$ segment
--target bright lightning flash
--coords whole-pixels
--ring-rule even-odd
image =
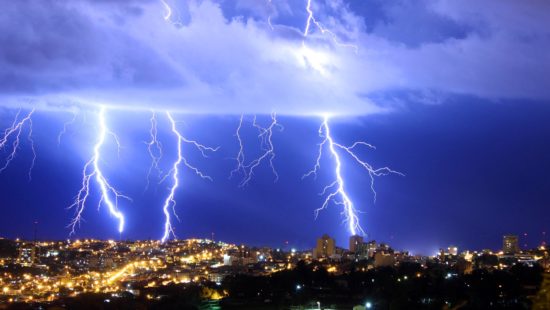
[[[170,19],[172,15],[172,10],[171,8],[166,1],[162,0],[161,1],[166,11],[165,15],[163,17],[165,21],[170,21]]]
[[[182,26],[182,25],[181,21],[177,20],[178,21],[173,21],[174,10],[172,8],[165,0],[160,0],[165,10],[165,15],[163,16],[164,20],[171,23],[172,25],[177,26]],[[177,14],[177,8],[176,10],[176,16]]]
[[[179,165],[182,163],[200,177],[204,179],[212,180],[210,176],[204,174],[197,168],[189,164],[185,157],[183,155],[182,149],[183,143],[191,144],[199,150],[204,157],[207,157],[206,152],[215,152],[219,149],[217,148],[208,147],[201,144],[196,141],[185,138],[178,130],[176,126],[176,123],[171,114],[167,111],[167,116],[171,124],[171,129],[178,141],[177,146],[178,155],[177,159],[174,163],[172,168],[167,175],[171,175],[173,182],[169,194],[166,199],[163,206],[163,210],[165,217],[164,233],[161,239],[164,243],[171,235],[175,237],[175,232],[171,222],[171,214],[172,212],[177,219],[177,215],[175,211],[176,202],[175,197],[175,193],[179,185]]]
[[[370,186],[376,202],[376,192],[374,188],[374,178],[380,176],[391,174],[403,175],[402,173],[393,170],[387,167],[379,168],[374,168],[368,163],[360,159],[354,152],[354,147],[363,146],[373,149],[376,148],[370,144],[361,141],[353,143],[351,146],[345,146],[335,142],[331,134],[328,122],[329,118],[325,116],[319,130],[319,136],[324,139],[319,145],[318,154],[315,165],[312,170],[305,174],[303,178],[313,175],[316,176],[320,168],[320,163],[323,153],[323,149],[327,146],[334,161],[335,167],[335,180],[330,184],[324,187],[321,195],[326,195],[324,202],[321,207],[315,210],[315,218],[320,211],[327,208],[330,202],[333,202],[344,207],[343,213],[348,224],[350,233],[354,235],[360,234],[365,236],[365,232],[361,226],[357,215],[358,211],[355,207],[351,199],[345,189],[345,183],[342,174],[342,165],[340,155],[338,151],[343,151],[349,155],[363,168],[368,172],[371,180]]]
[[[76,208],[75,215],[69,226],[71,229],[71,234],[75,234],[76,225],[80,223],[85,206],[90,194],[90,180],[94,177],[97,184],[100,188],[101,192],[101,198],[99,202],[99,207],[103,203],[106,205],[111,215],[115,217],[118,221],[118,232],[122,233],[124,229],[124,216],[120,211],[118,207],[119,198],[124,198],[130,200],[130,198],[117,191],[108,181],[105,177],[101,169],[99,164],[101,157],[101,148],[105,142],[107,134],[112,136],[120,149],[120,144],[116,135],[108,129],[105,119],[105,108],[101,107],[99,114],[99,128],[98,139],[94,147],[94,153],[91,159],[85,165],[82,172],[82,187],[77,193],[74,203],[68,208]]]
[[[254,116],[253,125],[259,132],[258,136],[261,142],[261,146],[263,153],[248,164],[245,164],[244,159],[244,155],[243,142],[240,133],[243,121],[243,116],[241,115],[240,121],[235,135],[239,143],[239,151],[236,158],[237,166],[231,173],[231,177],[234,173],[241,173],[245,176],[238,186],[243,187],[249,184],[254,174],[254,170],[264,161],[267,161],[275,177],[274,182],[276,182],[279,177],[274,165],[273,161],[276,156],[274,146],[272,141],[273,131],[276,128],[282,130],[283,126],[277,122],[276,113],[271,113],[271,123],[266,127],[261,126],[257,122],[256,116]]]
[[[15,157],[20,144],[21,138],[21,134],[25,125],[28,124],[29,128],[27,139],[29,141],[33,155],[32,162],[29,171],[29,179],[31,179],[31,173],[35,163],[36,158],[36,154],[34,146],[34,142],[32,138],[32,119],[31,117],[35,111],[33,108],[26,116],[19,120],[20,110],[17,114],[11,126],[6,129],[2,137],[0,137],[0,150],[5,149],[7,145],[11,138],[13,138],[13,142],[11,146],[11,150],[5,162],[4,166],[0,167],[0,173],[2,173],[10,164]]]

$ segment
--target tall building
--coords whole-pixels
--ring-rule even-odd
[[[321,238],[317,239],[316,249],[315,247],[314,256],[317,258],[327,257],[326,258],[333,256],[336,252],[335,240],[326,234],[324,234]]]
[[[358,235],[354,235],[350,237],[349,244],[349,248],[350,252],[357,253],[360,248],[363,244],[364,243],[363,238],[363,237]]]
[[[519,252],[518,237],[517,235],[504,235],[503,238],[503,246],[502,251],[506,254],[514,254]]]

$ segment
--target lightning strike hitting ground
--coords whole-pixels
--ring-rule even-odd
[[[162,172],[159,167],[159,163],[161,158],[163,154],[162,149],[162,145],[158,139],[157,135],[158,135],[156,112],[153,111],[150,120],[151,125],[149,133],[150,135],[150,141],[146,142],[149,155],[150,155],[152,162],[147,174],[147,181],[146,190],[149,186],[150,182],[150,177],[153,170],[156,170],[160,176]]]
[[[206,152],[216,152],[218,148],[207,147],[193,140],[190,140],[184,137],[178,130],[176,126],[176,123],[171,114],[167,112],[167,116],[171,124],[171,129],[173,133],[177,138],[177,159],[174,163],[172,168],[165,177],[165,178],[171,174],[173,182],[169,194],[166,199],[163,206],[163,210],[165,217],[164,233],[161,239],[163,243],[171,236],[176,237],[174,229],[171,222],[171,212],[179,220],[175,211],[176,202],[175,197],[175,193],[179,185],[179,165],[182,163],[200,177],[204,179],[213,180],[210,176],[204,174],[197,168],[189,164],[185,157],[183,156],[182,147],[183,143],[187,143],[192,145],[198,149],[204,157],[207,157]]]
[[[85,206],[90,194],[90,181],[94,176],[96,182],[100,189],[101,197],[98,206],[99,208],[103,202],[107,207],[110,214],[118,220],[118,232],[122,233],[124,229],[124,216],[120,211],[118,207],[119,199],[123,198],[130,200],[130,198],[117,191],[108,181],[105,177],[100,167],[99,162],[101,158],[101,148],[105,142],[107,135],[111,135],[120,149],[120,144],[116,135],[108,129],[105,119],[105,108],[101,107],[99,112],[98,119],[99,126],[98,139],[94,147],[94,152],[92,157],[84,166],[82,173],[82,185],[75,198],[74,203],[68,208],[75,208],[75,216],[69,225],[71,229],[70,235],[75,233],[76,226],[80,223]]]
[[[324,187],[321,195],[326,195],[325,199],[321,207],[315,210],[315,217],[317,217],[319,212],[328,207],[329,203],[333,202],[337,205],[343,205],[344,208],[343,213],[348,224],[349,230],[352,235],[365,235],[365,232],[361,226],[357,215],[358,211],[355,207],[351,199],[345,189],[345,183],[342,174],[342,163],[338,150],[343,151],[349,155],[363,168],[367,171],[371,180],[370,187],[374,196],[374,201],[376,201],[376,192],[374,188],[374,178],[380,176],[391,174],[404,175],[387,167],[379,168],[374,168],[368,163],[360,159],[353,151],[357,146],[363,146],[368,148],[375,149],[375,147],[365,142],[359,141],[347,147],[335,142],[330,132],[330,128],[328,123],[329,117],[325,116],[319,130],[319,135],[324,140],[319,144],[318,155],[313,169],[304,175],[303,178],[313,175],[316,176],[321,167],[320,163],[323,153],[324,147],[328,147],[335,164],[335,180],[330,184]]]
[[[344,47],[352,48],[357,54],[359,46],[347,43],[342,43],[338,40],[338,36],[333,32],[325,28],[320,22],[315,19],[314,13],[312,9],[312,0],[307,0],[306,10],[308,14],[308,17],[306,21],[306,25],[304,29],[303,36],[306,37],[310,34],[310,30],[313,23],[316,27],[323,35],[328,34],[331,38],[334,43],[339,46]]]
[[[263,161],[267,161],[275,177],[274,182],[277,182],[279,177],[274,165],[273,161],[276,155],[274,151],[274,146],[272,141],[273,131],[274,127],[282,131],[284,127],[277,122],[276,113],[271,113],[271,122],[269,126],[265,127],[258,124],[256,116],[254,116],[253,122],[253,126],[258,129],[259,134],[258,136],[261,142],[262,154],[248,164],[244,164],[244,152],[242,139],[240,133],[243,121],[243,116],[241,115],[240,121],[235,136],[237,137],[239,144],[239,152],[236,158],[237,163],[237,167],[231,172],[231,176],[236,173],[240,173],[244,175],[243,179],[238,186],[243,187],[248,185],[254,175],[254,171]]]
[[[35,162],[36,158],[36,154],[34,146],[34,142],[32,138],[32,116],[36,109],[32,109],[26,116],[19,120],[20,112],[19,110],[12,124],[12,125],[5,130],[3,135],[0,139],[0,150],[4,150],[11,138],[13,141],[9,153],[5,161],[5,163],[0,169],[1,174],[10,164],[15,157],[19,148],[21,140],[21,135],[24,127],[27,123],[29,128],[27,138],[30,144],[33,155],[33,157],[29,171],[29,180],[31,179],[31,175]]]

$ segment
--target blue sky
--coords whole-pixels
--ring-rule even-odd
[[[350,196],[361,211],[360,221],[370,237],[405,249],[430,253],[444,245],[499,248],[502,233],[528,233],[527,245],[535,245],[548,228],[549,147],[550,87],[550,32],[547,1],[378,1],[311,0],[310,32],[304,33],[308,18],[307,1],[213,1],[29,1],[3,1],[4,12],[0,16],[0,126],[9,127],[19,108],[34,109],[33,132],[38,157],[30,183],[26,174],[32,160],[28,142],[23,141],[16,159],[0,176],[1,209],[0,235],[31,237],[33,220],[38,219],[40,235],[46,238],[66,238],[72,211],[66,210],[80,186],[82,167],[92,154],[97,131],[97,110],[108,105],[107,122],[121,140],[120,159],[111,140],[103,148],[102,168],[113,184],[133,200],[120,205],[127,217],[126,238],[161,238],[163,217],[160,209],[169,185],[155,177],[146,191],[146,177],[150,162],[144,141],[148,140],[150,110],[159,111],[160,137],[166,152],[162,163],[165,173],[175,158],[175,141],[161,112],[172,111],[183,134],[221,149],[206,160],[192,148],[184,147],[187,158],[215,179],[206,182],[187,170],[181,175],[182,185],[176,195],[181,222],[174,222],[179,237],[215,235],[224,240],[277,246],[288,240],[294,247],[310,247],[317,236],[327,232],[345,246],[348,233],[338,206],[331,206],[314,221],[312,212],[323,203],[319,193],[334,176],[330,158],[324,159],[318,180],[300,178],[314,165],[320,115],[329,112],[334,138],[347,146],[360,139],[376,145],[378,149],[359,153],[376,167],[390,166],[407,176],[388,176],[376,179],[377,203],[368,189],[368,174],[347,158],[343,170]],[[234,134],[241,114],[245,115],[244,141],[247,161],[260,153],[257,133],[251,125],[253,114],[267,126],[270,112],[276,112],[285,130],[274,132],[275,164],[281,178],[275,185],[269,167],[262,164],[248,188],[238,188],[239,179],[228,180],[238,149]],[[117,238],[116,224],[104,207],[97,212],[97,194],[94,190],[77,237]],[[57,136],[74,112],[77,116],[58,147]],[[11,142],[1,150],[6,157]]]
[[[528,245],[537,245],[542,239],[542,232],[548,230],[550,197],[548,193],[550,148],[546,145],[550,137],[550,107],[546,103],[490,102],[463,96],[443,105],[411,105],[395,113],[350,119],[333,119],[332,128],[335,139],[347,145],[360,138],[377,146],[377,150],[362,152],[361,156],[376,166],[389,166],[404,173],[406,177],[390,176],[376,179],[378,199],[375,205],[367,185],[369,176],[348,158],[344,159],[344,173],[351,197],[361,212],[361,224],[372,238],[390,243],[399,248],[431,253],[439,247],[454,244],[475,249],[500,247],[502,233],[528,234]],[[178,114],[179,128],[183,133],[208,145],[222,147],[207,160],[190,147],[183,150],[191,162],[213,177],[213,182],[201,179],[188,170],[182,170],[182,186],[177,192],[177,210],[182,222],[174,222],[178,237],[206,237],[215,231],[217,238],[229,241],[280,246],[287,240],[296,247],[311,247],[316,236],[327,233],[335,236],[339,244],[346,245],[348,231],[342,220],[340,207],[332,205],[314,221],[313,211],[323,203],[318,194],[333,175],[330,158],[323,161],[319,178],[301,180],[301,176],[314,165],[319,118],[280,117],[279,121],[286,128],[273,134],[277,155],[274,163],[281,177],[276,184],[268,166],[262,165],[248,187],[238,188],[239,178],[228,179],[229,173],[236,165],[237,142],[233,134],[238,123],[238,117],[194,117]],[[39,220],[39,235],[45,238],[66,238],[70,230],[65,227],[74,213],[67,209],[80,186],[81,168],[91,154],[95,131],[92,114],[70,126],[57,147],[57,135],[71,114],[38,113],[34,119],[34,135],[38,156],[31,183],[26,176],[32,154],[27,144],[23,144],[19,155],[7,171],[0,175],[3,215],[0,220],[2,235],[32,237],[32,221]],[[132,198],[133,202],[122,202],[121,207],[127,218],[126,238],[161,238],[163,219],[161,205],[170,183],[162,183],[153,175],[149,189],[145,191],[147,170],[150,162],[144,141],[148,140],[149,113],[113,113],[107,118],[111,128],[119,135],[122,147],[119,159],[112,140],[104,146],[104,171],[113,184]],[[97,186],[75,237],[117,238],[116,222],[103,207],[97,211]],[[165,148],[162,163],[165,172],[175,158],[175,141],[166,119],[159,115],[159,137]],[[257,131],[250,128],[251,116],[245,118],[243,134],[248,159],[258,153]],[[269,120],[265,116],[258,119],[265,123]]]

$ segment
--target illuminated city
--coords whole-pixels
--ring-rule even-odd
[[[348,249],[337,247],[334,239],[326,234],[318,238],[313,249],[303,250],[288,248],[253,247],[219,242],[209,239],[174,240],[169,242],[151,241],[103,241],[90,239],[44,242],[0,239],[2,277],[0,281],[2,291],[0,302],[7,304],[56,305],[75,307],[82,296],[96,296],[95,301],[101,304],[127,302],[149,306],[162,305],[163,299],[170,299],[166,292],[168,288],[181,293],[199,287],[200,305],[215,309],[221,306],[238,308],[244,294],[251,290],[257,292],[257,296],[246,296],[245,302],[258,306],[271,304],[270,298],[279,299],[276,292],[263,291],[261,287],[234,287],[234,282],[245,281],[249,277],[268,279],[287,273],[288,280],[280,288],[290,294],[285,303],[297,306],[304,302],[304,296],[317,296],[329,310],[335,302],[341,305],[368,302],[383,308],[385,302],[378,297],[375,288],[377,279],[394,282],[383,284],[399,291],[407,283],[414,285],[441,280],[451,287],[463,282],[465,292],[484,276],[497,283],[502,305],[516,306],[528,300],[513,300],[514,292],[522,284],[534,297],[543,301],[548,296],[532,287],[539,271],[550,270],[550,253],[544,244],[530,250],[520,250],[518,236],[504,235],[501,251],[461,251],[455,246],[450,246],[433,256],[412,255],[405,251],[394,250],[388,244],[366,241],[360,236],[350,236]],[[337,297],[343,293],[330,293],[358,283],[356,278],[368,278],[369,282],[358,285],[371,295],[370,299]],[[450,300],[444,303],[455,304],[464,303],[452,293],[422,297],[420,303],[425,306],[436,306],[441,303],[440,296]],[[311,278],[293,274],[302,268],[311,268],[311,272],[320,274]],[[506,276],[519,273],[524,276],[520,283],[510,283]],[[393,268],[395,272],[384,274]],[[327,293],[319,294],[324,289]]]
[[[548,1],[374,0],[0,0],[0,305],[0,309],[287,309],[291,310],[444,309],[550,309],[550,261],[547,232],[550,228],[550,22]]]

